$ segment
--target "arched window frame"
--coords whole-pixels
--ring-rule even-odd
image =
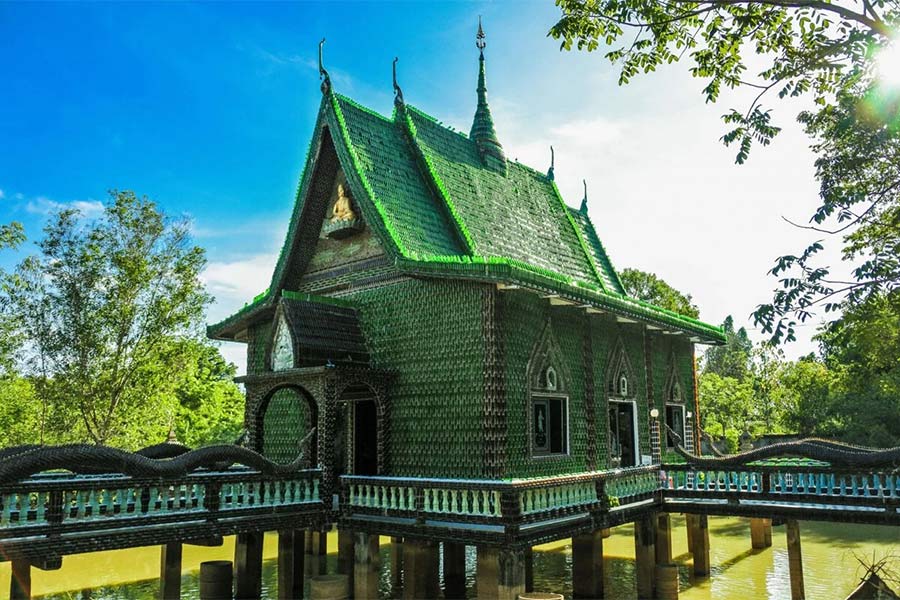
[[[570,415],[568,389],[569,376],[561,353],[553,335],[549,320],[548,320],[532,352],[527,368],[528,396],[526,404],[530,458],[547,459],[568,457],[571,451],[570,434]],[[537,427],[542,427],[543,437]]]
[[[669,427],[679,435],[684,443],[686,435],[688,405],[684,394],[685,388],[678,373],[678,366],[676,352],[672,351],[668,362],[666,384],[664,390],[664,421],[666,428],[663,433],[664,442],[664,449],[674,449],[674,443],[667,431]]]

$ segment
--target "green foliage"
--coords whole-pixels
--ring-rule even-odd
[[[754,420],[755,398],[752,382],[742,381],[712,372],[706,372],[699,378],[699,397],[701,421],[704,430],[711,435],[726,439],[728,451],[737,451],[739,434],[754,429]]]
[[[94,220],[81,219],[77,211],[65,210],[51,218],[38,245],[41,254],[26,258],[5,282],[6,304],[25,342],[20,357],[21,366],[32,379],[44,402],[52,403],[67,414],[76,415],[87,437],[96,443],[118,443],[129,446],[147,443],[138,432],[149,422],[166,428],[173,416],[159,396],[169,390],[182,358],[170,351],[173,338],[199,338],[205,307],[210,300],[198,276],[205,264],[204,251],[189,244],[187,223],[169,219],[149,200],[128,192],[112,192],[102,216]]]
[[[556,0],[563,14],[549,32],[565,49],[596,50],[604,43],[608,60],[621,65],[619,84],[627,83],[638,74],[687,57],[692,75],[705,81],[703,96],[707,102],[716,102],[725,88],[746,88],[753,91],[751,103],[741,110],[731,109],[721,117],[729,128],[722,137],[724,145],[737,147],[736,163],[746,162],[753,143],[768,145],[779,131],[765,102],[769,98],[811,97],[816,109],[802,112],[798,118],[813,142],[821,201],[805,227],[842,240],[844,260],[852,266],[851,280],[831,276],[831,268],[817,262],[823,244],[818,240],[799,253],[779,257],[771,273],[780,280],[771,302],[758,306],[753,319],[775,343],[794,340],[796,323],[807,321],[818,308],[826,313],[896,288],[900,281],[900,91],[880,82],[875,64],[879,54],[898,42],[895,33],[900,25],[900,2],[893,0],[813,2],[798,0],[660,2],[656,0]],[[898,65],[883,65],[882,70],[897,69]],[[758,65],[756,75],[749,71],[751,65]]]
[[[631,296],[679,314],[687,316],[695,319],[699,318],[699,308],[692,302],[691,294],[684,294],[673,288],[666,282],[654,274],[631,268],[627,268],[619,273],[623,285]]]
[[[723,323],[722,327],[726,337],[726,343],[721,346],[710,347],[705,354],[703,369],[705,373],[715,373],[723,377],[729,377],[741,381],[746,380],[750,370],[753,345],[744,327],[735,330],[733,318],[729,315]]]
[[[13,375],[0,376],[0,447],[4,447],[36,443],[40,442],[42,431],[42,423],[41,404],[36,397],[33,384],[27,379]]]

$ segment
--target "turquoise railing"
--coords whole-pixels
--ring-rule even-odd
[[[663,465],[660,478],[664,490],[672,497],[680,494],[719,496],[723,495],[795,498],[812,498],[821,501],[861,500],[900,501],[900,473],[894,470],[856,470],[822,467],[782,467],[766,466],[725,469],[694,469],[687,465]]]
[[[0,487],[0,538],[19,536],[18,529],[65,527],[77,529],[78,524],[109,523],[138,519],[141,523],[159,517],[171,523],[183,519],[210,518],[216,513],[236,514],[245,511],[270,510],[320,502],[319,494],[320,472],[316,470],[299,471],[287,477],[268,477],[250,469],[237,468],[216,472],[206,471],[187,475],[176,480],[147,480],[118,475],[88,476],[40,475]]]

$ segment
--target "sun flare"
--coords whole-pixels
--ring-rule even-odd
[[[877,62],[878,78],[883,84],[895,87],[900,87],[900,40],[894,40],[883,49],[879,54],[876,60]]]

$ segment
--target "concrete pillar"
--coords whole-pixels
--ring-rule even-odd
[[[182,556],[182,544],[179,542],[171,542],[161,546],[160,575],[160,591],[159,596],[161,600],[179,600],[181,596],[180,590],[181,586]]]
[[[751,542],[753,549],[763,549],[772,546],[772,524],[771,519],[757,518],[750,518]]]
[[[311,531],[305,531],[304,541],[305,547],[305,574],[312,576],[325,574],[327,566],[326,558],[327,552],[327,532]]]
[[[354,532],[349,530],[338,530],[338,556],[336,569],[337,573],[347,575],[349,579],[349,589],[352,590],[354,585],[354,560],[355,552],[354,545],[355,543]],[[322,560],[323,564],[326,560],[323,553]]]
[[[534,590],[533,554],[533,548],[529,546],[524,550],[525,564],[525,589],[526,593],[533,592]]]
[[[353,532],[354,550],[354,573],[352,585],[354,592],[354,598],[360,599],[377,598],[381,562],[379,548],[379,536],[362,532]]]
[[[802,559],[800,531],[798,521],[794,519],[787,519],[786,524],[787,542],[789,565],[791,592],[791,600],[805,600],[805,595]]]
[[[450,542],[443,542],[443,565],[444,587],[444,598],[448,600],[453,599],[464,599],[466,595],[466,544]]]
[[[656,597],[660,600],[678,600],[679,594],[678,565],[673,563],[667,564],[658,564],[656,567]]]
[[[403,540],[399,537],[392,537],[391,540],[389,554],[390,558],[391,580],[391,597],[397,597],[403,585]]]
[[[699,576],[704,577],[710,575],[710,555],[709,542],[708,519],[707,515],[693,515],[693,525],[691,529],[693,564],[695,576]]]
[[[684,514],[685,520],[686,533],[688,552],[691,553],[693,552],[693,533],[696,526],[696,515],[690,514]]]
[[[235,598],[239,600],[252,600],[261,596],[262,561],[263,543],[263,532],[238,533],[235,544],[235,567],[236,575]]]
[[[671,524],[670,514],[661,512],[657,514],[656,523],[656,541],[655,545],[656,555],[656,563],[659,565],[665,565],[671,563],[673,554],[672,547]]]
[[[439,556],[437,542],[404,538],[403,545],[403,598],[413,600],[424,598],[437,598],[439,594]]]
[[[524,553],[522,549],[514,549],[478,546],[476,580],[476,592],[479,600],[517,600],[519,594],[525,593],[525,568]]]
[[[200,564],[199,590],[200,600],[229,600],[232,598],[233,578],[233,565],[231,561],[207,561]]]
[[[12,568],[10,586],[10,600],[29,600],[31,596],[31,566],[28,560],[12,560]]]
[[[603,598],[603,538],[601,529],[589,533],[578,535],[572,538],[572,568],[573,598]]]
[[[655,569],[656,561],[655,538],[655,516],[647,515],[638,519],[634,525],[634,536],[636,569],[635,574],[638,598],[652,598],[654,593]]]
[[[278,583],[278,596],[279,600],[302,598],[304,585],[304,563],[305,539],[303,530],[289,530],[278,532],[278,565],[277,569]]]

